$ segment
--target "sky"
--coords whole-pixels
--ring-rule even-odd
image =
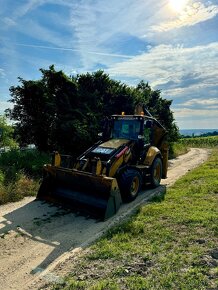
[[[176,122],[180,129],[218,129],[218,0],[207,1],[177,0],[125,0],[119,1],[113,0],[0,0],[0,115],[6,108],[11,107],[9,87],[18,85],[18,76],[28,80],[39,79],[41,75],[39,69],[48,67],[54,63],[56,70],[62,70],[69,75],[80,73],[93,72],[102,68],[112,78],[133,86],[137,85],[141,80],[148,82],[152,89],[159,89],[163,98],[173,100],[172,109]]]

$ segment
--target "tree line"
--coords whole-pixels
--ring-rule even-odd
[[[112,79],[102,69],[92,73],[79,74],[75,76],[68,76],[62,71],[57,71],[53,65],[46,69],[40,69],[41,74],[41,78],[37,80],[25,80],[19,77],[19,85],[10,87],[10,101],[14,104],[13,109],[6,109],[6,116],[12,120],[16,121],[14,128],[17,141],[22,145],[34,143],[40,151],[46,151],[58,150],[61,152],[77,155],[96,141],[98,132],[101,131],[102,120],[106,117],[115,114],[119,114],[123,111],[127,114],[133,114],[136,104],[144,104],[151,114],[162,123],[168,131],[168,135],[169,141],[176,141],[179,135],[172,112],[170,108],[172,101],[162,98],[160,90],[153,90],[148,84],[142,81],[134,87]]]
[[[208,132],[197,135],[194,135],[194,133],[191,135],[180,135],[180,138],[192,138],[207,137],[218,136],[218,131],[214,131],[212,132]]]

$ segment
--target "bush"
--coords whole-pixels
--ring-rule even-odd
[[[0,155],[0,205],[8,202],[12,202],[20,200],[26,196],[33,196],[37,193],[39,186],[39,181],[42,174],[42,170],[43,164],[48,163],[50,158],[48,154],[38,152],[37,150],[23,151],[15,150],[10,151]]]
[[[26,174],[29,176],[33,177],[37,177],[41,176],[43,164],[48,163],[49,163],[50,159],[49,155],[47,154],[34,149],[35,150],[26,150],[22,151],[18,150],[12,150],[7,152],[0,155],[0,169],[8,176],[7,180],[14,179],[15,179],[16,174],[21,170]]]
[[[170,142],[169,151],[169,159],[175,158],[180,155],[184,154],[188,152],[188,146],[185,144],[183,144],[179,142],[172,142],[171,144]]]
[[[13,181],[9,183],[9,181],[7,185],[0,184],[0,205],[4,204],[8,202],[13,202],[18,201],[22,199],[27,196],[34,196],[38,190],[39,186],[39,180],[35,180],[29,178],[23,174],[19,174],[19,176],[17,179],[17,181]]]

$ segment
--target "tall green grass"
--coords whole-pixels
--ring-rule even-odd
[[[43,164],[48,163],[50,158],[48,154],[42,153],[36,150],[23,151],[15,150],[11,150],[0,155],[0,205],[8,202],[12,202],[17,201],[21,199],[26,196],[31,196],[36,194],[38,190],[39,186],[39,180],[42,174],[42,170]]]
[[[189,147],[186,145],[179,142],[175,142],[170,144],[169,153],[169,159],[171,159],[175,158],[180,155],[186,154],[189,150]]]
[[[0,155],[0,168],[6,172],[8,167],[9,168],[13,169],[14,172],[18,172],[21,170],[26,174],[33,177],[37,177],[41,175],[42,168],[43,164],[48,163],[50,160],[50,156],[46,153],[38,152],[40,151],[33,149],[35,150],[26,150],[22,151],[18,150],[12,150],[7,152]]]

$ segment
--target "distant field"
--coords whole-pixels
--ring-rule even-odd
[[[199,147],[204,148],[202,147],[210,148],[218,146],[218,136],[211,136],[209,137],[201,137],[187,138],[181,139],[177,142],[180,144],[190,147]]]
[[[175,158],[180,155],[184,154],[188,152],[189,148],[211,148],[218,147],[218,136],[211,136],[209,137],[196,137],[184,138],[180,139],[176,142],[172,143],[170,147],[169,158],[170,159]]]

